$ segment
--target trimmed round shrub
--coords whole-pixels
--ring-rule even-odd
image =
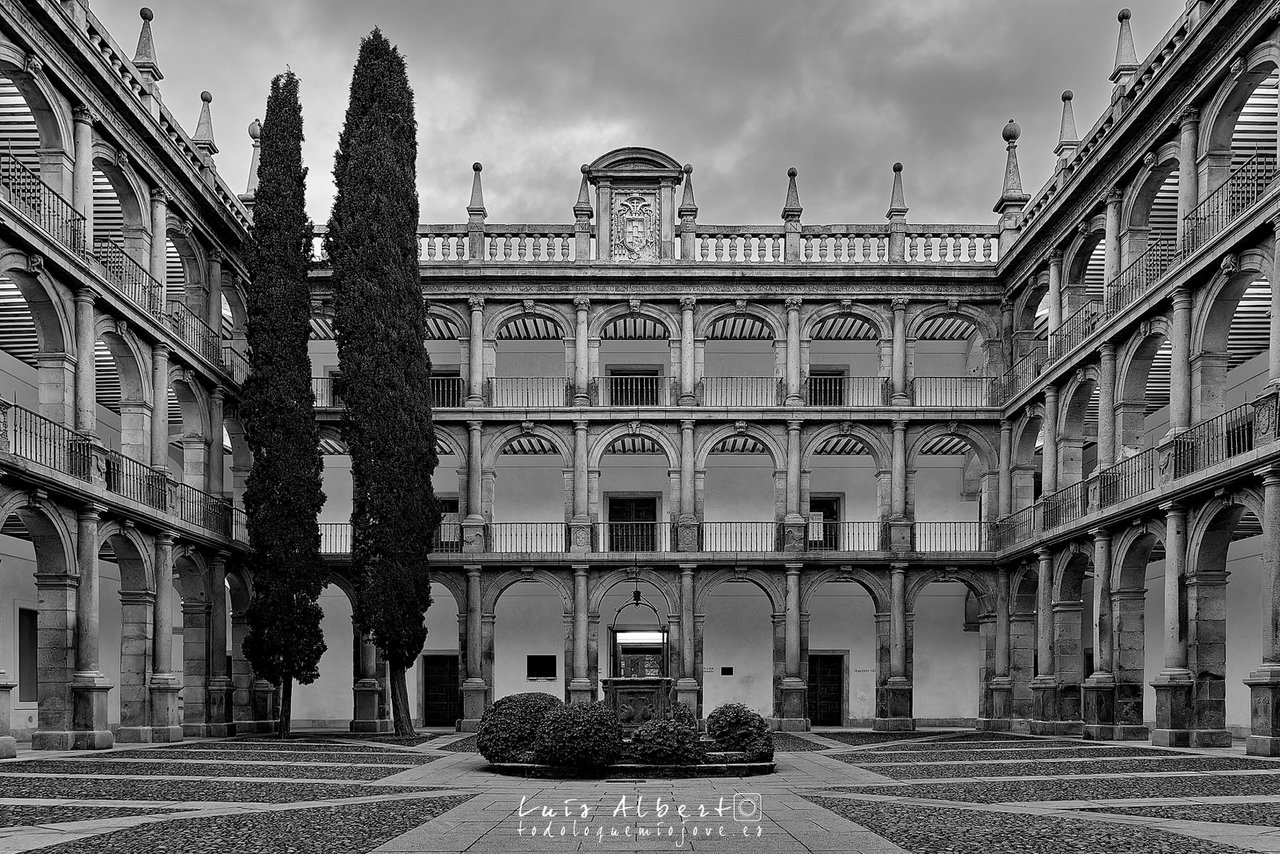
[[[676,703],[672,706],[671,719],[686,726],[692,727],[696,732],[698,728],[698,720],[695,710],[688,705],[683,703]]]
[[[707,732],[722,749],[728,751],[746,751],[750,745],[754,745],[763,738],[768,738],[768,727],[761,715],[740,703],[727,703],[716,708],[707,718]]]
[[[614,710],[606,702],[583,703],[554,708],[546,716],[537,731],[533,746],[536,761],[544,764],[582,769],[599,769],[616,762],[623,752],[622,728]]]
[[[746,762],[771,762],[774,758],[774,746],[772,735],[767,732],[761,737],[750,743],[744,749]]]
[[[563,702],[553,695],[537,692],[529,692],[502,697],[486,709],[481,718],[477,741],[479,752],[491,763],[532,761],[531,746],[548,713],[564,706]]]
[[[631,753],[638,763],[657,765],[688,765],[701,764],[706,755],[697,727],[677,719],[649,721],[637,728],[632,735],[630,745]]]

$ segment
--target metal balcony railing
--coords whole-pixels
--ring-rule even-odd
[[[319,523],[320,537],[320,554],[343,555],[351,555],[352,533],[352,525],[348,522],[341,523]]]
[[[230,535],[230,509],[225,499],[210,494],[188,484],[176,484],[176,500],[178,517],[187,523],[226,535]]]
[[[486,382],[486,401],[488,405],[496,407],[529,408],[559,407],[568,405],[572,397],[572,389],[564,377],[493,377]]]
[[[1013,364],[1000,380],[994,384],[993,395],[1000,402],[1007,401],[1028,387],[1041,372],[1047,359],[1047,342],[1039,342],[1023,357]]]
[[[489,552],[516,553],[530,552],[553,553],[565,553],[568,549],[568,525],[564,522],[491,522],[486,525],[485,550]]]
[[[993,405],[993,379],[988,377],[972,376],[960,377],[916,377],[911,380],[910,391],[911,399],[915,406],[932,407],[985,407]]]
[[[312,377],[311,386],[314,399],[314,407],[319,408],[333,408],[342,406],[341,400],[335,395],[333,377]]]
[[[670,383],[667,377],[659,375],[618,375],[598,378],[594,384],[598,405],[620,407],[647,406],[670,406]]]
[[[167,320],[175,335],[182,340],[208,362],[215,365],[221,364],[220,355],[221,338],[218,334],[183,303],[177,300],[172,300],[167,303]]]
[[[699,550],[711,552],[738,551],[769,552],[780,550],[780,525],[774,521],[756,521],[734,522],[705,521],[700,523],[700,537]]]
[[[592,551],[605,552],[668,552],[672,550],[672,523],[665,521],[633,522],[621,522],[603,521],[594,524]]]
[[[162,287],[151,275],[148,270],[127,253],[125,249],[109,237],[97,237],[94,242],[94,253],[104,272],[104,277],[120,294],[150,314],[158,317],[161,312]]]
[[[782,384],[774,377],[704,377],[699,383],[699,401],[701,406],[744,407],[779,406],[782,402]]]
[[[0,448],[14,455],[79,479],[87,481],[91,479],[92,463],[91,446],[88,439],[71,429],[25,408],[0,400],[0,420],[5,421],[0,436],[5,445]]]
[[[1106,300],[1107,317],[1111,317],[1133,304],[1153,288],[1154,284],[1180,259],[1173,238],[1161,236],[1152,241],[1144,251],[1121,271],[1109,289]]]
[[[1224,230],[1259,199],[1276,174],[1276,157],[1270,153],[1258,152],[1238,167],[1223,184],[1207,196],[1184,220],[1183,239],[1181,249],[1184,255],[1192,254]]]
[[[1103,303],[1099,300],[1090,300],[1069,318],[1065,320],[1057,331],[1049,335],[1048,361],[1056,361],[1084,342],[1101,323],[1104,319]]]
[[[811,375],[805,379],[803,397],[807,406],[872,407],[887,405],[889,396],[889,384],[887,380],[879,377],[857,377],[830,375]]]
[[[250,367],[248,357],[230,345],[224,344],[221,349],[222,363],[223,368],[237,385],[242,385],[248,378]]]
[[[169,480],[165,473],[115,451],[107,450],[105,454],[105,472],[106,486],[109,491],[154,508],[167,511],[169,506]]]
[[[983,551],[983,535],[985,524],[980,521],[926,521],[913,523],[913,549],[918,552],[966,552]]]
[[[1008,548],[1034,537],[1041,529],[1040,518],[1042,506],[1037,503],[1019,510],[993,523],[993,546],[998,550]]]
[[[806,551],[840,551],[859,552],[880,551],[888,549],[884,523],[877,521],[853,521],[815,520],[807,523]]]
[[[1089,480],[1081,480],[1042,498],[1043,503],[1042,520],[1046,530],[1077,521],[1089,512]]]
[[[458,408],[464,405],[466,397],[466,387],[463,378],[456,376],[432,376],[430,382],[433,408]]]
[[[231,509],[232,531],[231,535],[233,540],[242,543],[248,543],[247,518],[246,512],[241,508],[233,506]]]
[[[1097,510],[1112,506],[1130,498],[1148,492],[1156,487],[1158,456],[1156,449],[1150,448],[1097,473],[1095,477],[1098,483],[1097,499],[1098,503]]]
[[[1254,445],[1254,410],[1252,405],[1245,404],[1192,427],[1172,439],[1171,463],[1174,477],[1180,477],[1205,469],[1253,449]]]
[[[55,240],[77,256],[84,257],[87,253],[85,219],[71,203],[19,160],[10,149],[0,153],[0,186],[5,198],[24,215]]]

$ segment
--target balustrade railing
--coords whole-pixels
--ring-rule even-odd
[[[344,555],[351,555],[352,545],[352,527],[349,522],[341,523],[320,523],[318,527],[320,532],[320,550],[321,554]]]
[[[109,491],[159,510],[167,510],[169,505],[169,481],[165,473],[115,451],[107,450],[104,454],[106,487]]]
[[[456,225],[420,225],[418,233],[419,241],[419,261],[425,263],[433,263],[470,260],[467,226],[463,224]]]
[[[927,407],[985,407],[993,405],[992,385],[994,381],[989,377],[965,376],[963,377],[914,377],[910,384],[911,399],[915,405]]]
[[[826,375],[815,375],[805,379],[803,396],[807,406],[873,407],[887,405],[889,396],[889,385],[887,380],[879,377],[857,377]]]
[[[173,300],[167,303],[167,316],[170,327],[176,335],[211,364],[220,364],[220,336],[181,301]]]
[[[1157,482],[1157,450],[1151,448],[1123,460],[1099,472],[1095,476],[1098,485],[1097,494],[1097,510],[1109,507],[1154,489]]]
[[[983,550],[983,535],[984,523],[980,521],[927,521],[913,523],[913,547],[916,552],[970,552]]]
[[[1104,319],[1103,303],[1099,300],[1090,300],[1064,322],[1058,330],[1050,334],[1048,356],[1050,361],[1056,361],[1084,342]]]
[[[229,344],[224,344],[221,349],[222,366],[236,384],[241,385],[248,379],[250,364],[247,356]]]
[[[595,523],[592,547],[596,552],[667,552],[672,550],[672,523],[665,521],[631,522],[618,522],[606,521]]]
[[[785,247],[784,229],[780,226],[743,226],[697,225],[694,232],[692,257],[681,260],[700,262],[778,263],[784,261]]]
[[[968,225],[964,226],[935,226],[933,230],[925,230],[915,227],[905,234],[904,251],[905,263],[974,264],[992,264],[996,262],[998,253],[998,231],[988,225]]]
[[[487,552],[519,553],[530,552],[553,553],[562,553],[567,551],[568,543],[568,525],[564,522],[489,522],[486,527],[485,547]]]
[[[314,407],[319,408],[328,408],[341,407],[342,403],[334,391],[334,382],[332,377],[312,377],[311,382],[311,387],[314,399]]]
[[[849,521],[815,520],[807,523],[806,543],[805,548],[809,551],[835,551],[866,552],[887,550],[886,533],[884,523],[877,521]]]
[[[668,377],[657,375],[632,375],[630,376],[608,376],[599,378],[595,385],[598,392],[598,405],[619,407],[634,406],[663,406],[670,405],[670,385]]]
[[[12,154],[12,150],[0,151],[0,187],[6,199],[24,215],[55,240],[78,256],[83,257],[87,252],[84,216],[77,212],[72,204]]]
[[[993,393],[998,401],[1007,401],[1031,385],[1042,370],[1047,358],[1047,344],[1041,343],[1033,347],[1031,351],[1012,365],[1010,369],[995,385]]]
[[[88,439],[71,429],[25,408],[0,400],[0,416],[6,421],[3,436],[6,450],[13,455],[85,481],[91,480],[92,464],[91,446]]]
[[[109,237],[96,237],[94,243],[94,252],[96,259],[103,269],[107,281],[123,296],[149,313],[158,316],[161,312],[162,288],[145,267],[128,254],[125,249]]]
[[[567,405],[571,402],[572,392],[569,382],[564,377],[494,377],[487,381],[487,402],[489,406],[522,408],[541,407],[558,407]]]
[[[1276,157],[1270,153],[1258,152],[1238,167],[1223,184],[1207,196],[1184,220],[1182,251],[1186,256],[1192,254],[1224,230],[1257,201],[1276,174]]]
[[[1110,318],[1136,302],[1149,291],[1156,282],[1178,261],[1177,249],[1172,238],[1162,236],[1153,240],[1143,252],[1119,273],[1109,290],[1106,299],[1106,311]]]
[[[437,408],[458,408],[464,405],[466,397],[466,386],[462,377],[454,376],[433,376],[430,380],[430,386],[432,398],[432,407]]]
[[[178,515],[184,522],[226,535],[230,534],[229,506],[223,498],[214,496],[188,484],[180,483],[176,485],[176,500]]]
[[[699,384],[699,403],[704,406],[747,407],[772,406],[780,405],[782,401],[782,384],[776,377],[703,377]]]
[[[710,552],[740,551],[761,552],[771,552],[779,550],[780,525],[774,521],[740,521],[736,522],[702,521],[700,525],[700,550]]]
[[[1215,465],[1254,448],[1254,409],[1251,404],[1245,404],[1192,427],[1172,438],[1167,464],[1172,470],[1172,478],[1181,477]]]
[[[531,263],[544,262],[570,262],[574,260],[574,248],[575,234],[573,225],[510,225],[486,224],[484,228],[485,258],[490,261]]]

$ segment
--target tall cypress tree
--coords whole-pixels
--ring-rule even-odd
[[[335,298],[335,324],[341,370],[341,393],[346,405],[344,433],[352,459],[353,497],[353,558],[358,594],[356,623],[370,634],[389,666],[396,734],[409,735],[413,729],[404,673],[420,653],[426,638],[425,613],[431,601],[427,557],[441,518],[430,481],[437,462],[429,394],[430,361],[425,349],[425,312],[417,264],[416,126],[413,99],[403,58],[377,28],[362,41],[350,89],[350,100],[334,163],[336,194],[327,235]]]
[[[307,684],[319,677],[318,664],[325,647],[321,627],[322,610],[317,602],[326,576],[320,557],[317,516],[325,497],[321,489],[322,464],[313,407],[308,350],[310,299],[307,275],[313,230],[305,212],[305,170],[301,159],[302,121],[298,78],[290,72],[273,79],[260,139],[261,149],[249,266],[252,278],[247,297],[250,374],[244,388],[241,409],[247,441],[254,458],[245,496],[254,595],[247,612],[249,630],[242,649],[258,676],[281,687],[280,736],[289,735],[292,681]]]

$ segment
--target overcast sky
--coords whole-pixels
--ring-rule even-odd
[[[615,147],[651,146],[693,165],[700,223],[779,223],[788,167],[797,166],[804,223],[882,222],[895,159],[903,162],[909,222],[992,223],[1005,159],[1000,129],[1011,116],[1025,129],[1019,150],[1025,189],[1033,194],[1051,171],[1064,88],[1072,89],[1080,134],[1092,126],[1109,102],[1119,3],[1106,0],[593,0],[151,0],[163,98],[190,134],[195,129],[201,89],[211,90],[219,171],[235,190],[244,191],[249,159],[248,122],[263,114],[270,78],[288,65],[301,77],[311,217],[326,220],[332,197],[331,168],[359,39],[378,25],[405,55],[416,96],[420,143],[418,175],[422,222],[463,223],[473,161],[482,161],[489,222],[571,223],[580,165]],[[1139,57],[1145,57],[1182,12],[1185,0],[1134,1],[1133,29]],[[137,0],[92,0],[95,13],[131,55],[140,25]]]

